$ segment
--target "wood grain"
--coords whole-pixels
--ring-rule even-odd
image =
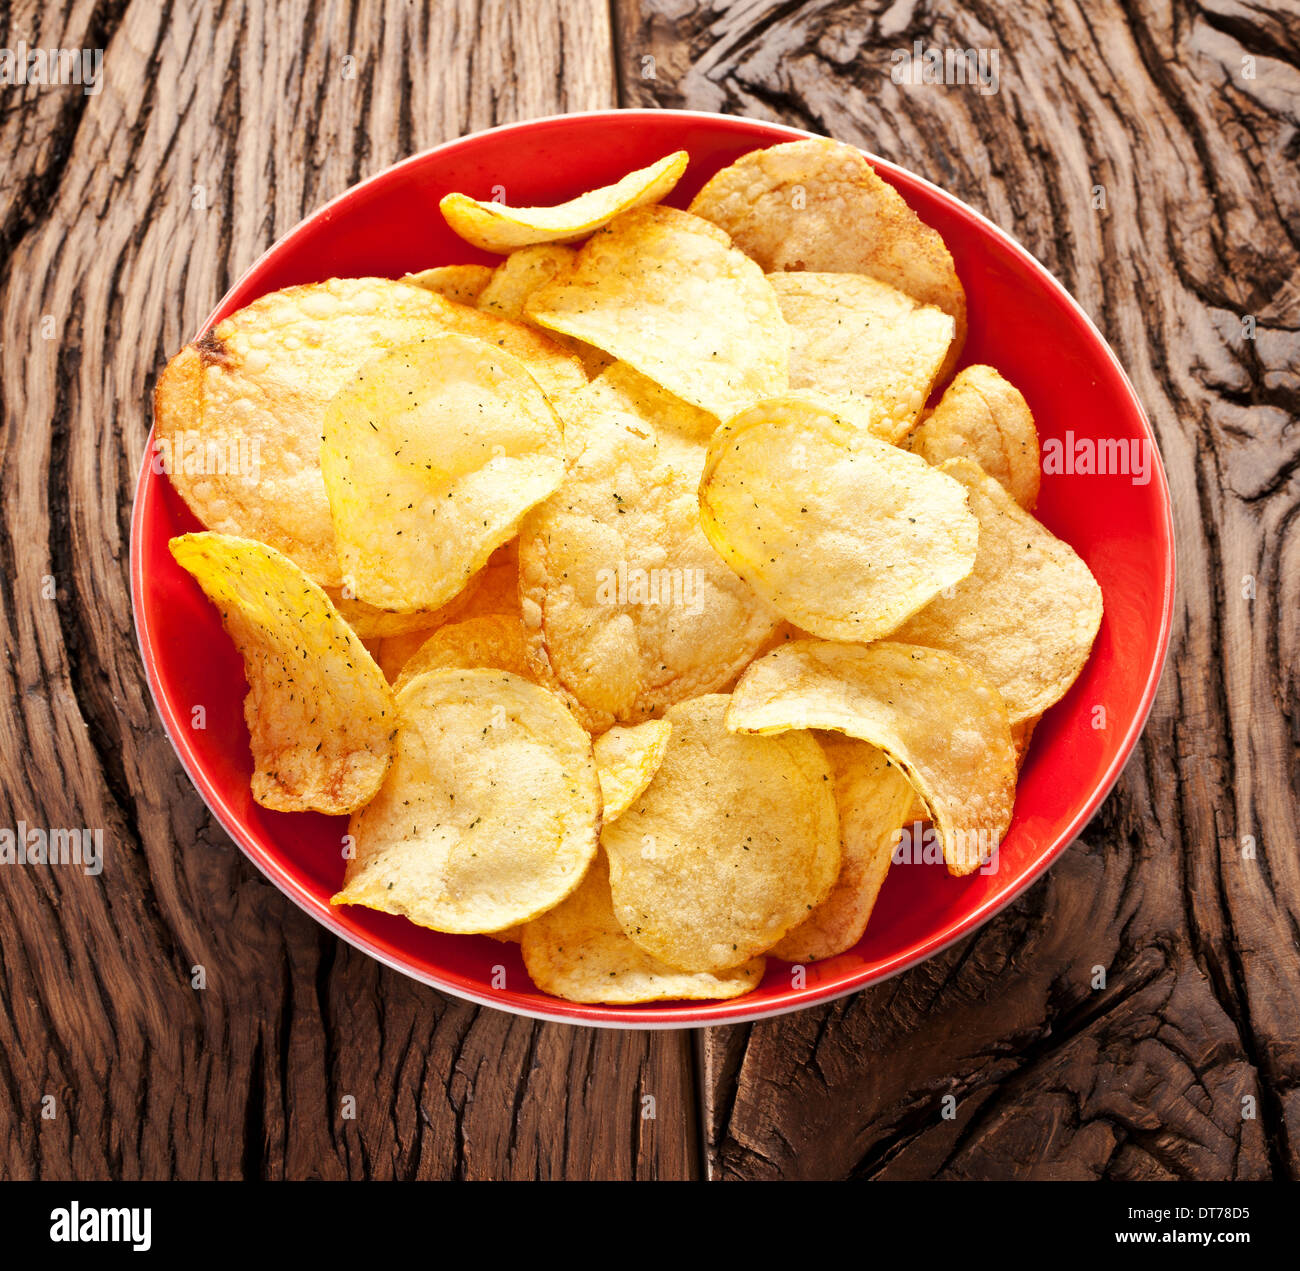
[[[3,427],[0,433],[0,608],[6,639],[4,710],[0,710],[0,826],[101,827],[108,861],[98,879],[71,869],[6,869],[0,879],[0,1125],[0,1177],[690,1177],[696,1165],[694,1090],[687,1036],[590,1032],[523,1021],[442,998],[326,936],[243,860],[183,776],[148,699],[132,628],[127,586],[128,520],[154,376],[241,271],[304,214],[370,172],[451,136],[517,118],[612,104],[610,21],[605,3],[462,2],[427,6],[114,3],[0,7],[4,44],[103,48],[106,85],[96,96],[68,87],[4,87],[0,131],[8,161],[0,178]],[[191,988],[194,966],[204,967],[207,988]],[[42,1119],[43,1096],[54,1096],[54,1119]]]
[[[618,6],[620,88],[627,103],[729,111],[790,122],[864,146],[939,183],[1015,235],[1065,282],[1115,347],[1155,425],[1172,488],[1180,559],[1178,609],[1169,665],[1144,739],[1102,812],[1049,876],[983,931],[919,969],[845,1002],[745,1029],[713,1030],[704,1044],[710,1173],[716,1177],[1009,1178],[1300,1178],[1300,854],[1298,843],[1300,524],[1300,12],[1295,5],[1095,3],[691,3],[643,0]],[[891,82],[891,54],[914,44],[1000,51],[999,91]],[[1107,988],[1093,989],[1093,967],[1104,968]]]

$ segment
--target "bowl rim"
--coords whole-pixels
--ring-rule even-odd
[[[644,1006],[572,1003],[556,997],[554,1008],[503,1001],[457,973],[432,974],[389,955],[370,935],[346,928],[328,906],[322,907],[280,861],[257,846],[240,826],[239,819],[206,775],[169,700],[161,691],[151,630],[144,604],[144,570],[140,551],[154,445],[153,412],[133,496],[129,546],[130,595],[134,628],[150,694],[167,738],[201,799],[239,849],[277,889],[320,925],[380,963],[450,996],[525,1018],[563,1024],[636,1030],[694,1028],[757,1022],[845,998],[911,969],[978,930],[1031,887],[1076,839],[1114,788],[1148,721],[1169,654],[1177,573],[1176,542],[1171,498],[1158,440],[1128,374],[1097,325],[1059,280],[1018,241],[989,218],[924,177],[862,149],[872,166],[923,186],[1014,255],[1080,319],[1110,363],[1155,454],[1153,487],[1164,519],[1165,578],[1156,651],[1135,714],[1113,758],[1086,803],[1057,833],[1023,877],[954,924],[873,971],[860,972],[849,984],[827,989],[814,984],[786,991],[781,1002],[747,1010],[746,996],[730,1001]],[[616,118],[634,125],[638,117],[724,122],[742,131],[747,127],[784,134],[789,140],[824,139],[822,135],[777,122],[706,111],[610,108],[546,115],[478,130],[425,149],[367,176],[309,213],[254,260],[227,290],[198,331],[207,330],[251,275],[346,201],[397,172],[477,142],[481,137],[578,119]]]

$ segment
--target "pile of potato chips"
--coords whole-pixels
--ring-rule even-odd
[[[841,954],[860,940],[906,825],[928,820],[954,875],[988,866],[1012,818],[1018,769],[1035,722],[1079,676],[1101,622],[1102,594],[1083,561],[1032,517],[1040,479],[1036,426],[1023,396],[990,366],[958,368],[966,321],[965,295],[945,244],[851,146],[809,139],[750,153],[713,177],[685,211],[661,204],[687,167],[684,151],[560,206],[514,208],[450,193],[440,205],[451,228],[502,263],[441,266],[401,279],[336,279],[272,293],[219,323],[169,362],[156,390],[156,441],[172,453],[257,455],[256,464],[185,463],[170,476],[207,531],[173,539],[173,555],[214,601],[246,664],[254,798],[271,809],[351,814],[337,904],[372,906],[436,930],[517,941],[536,986],[571,1001],[617,1003],[738,997],[756,987],[769,957],[800,963]]]

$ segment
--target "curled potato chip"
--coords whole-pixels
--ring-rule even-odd
[[[615,726],[596,739],[593,746],[602,793],[604,823],[608,825],[618,818],[649,784],[659,767],[666,749],[671,730],[669,721],[660,719],[629,727]]]
[[[760,649],[778,620],[775,612],[720,561],[700,529],[696,491],[706,452],[703,443],[675,432],[677,412],[700,413],[680,404],[661,413],[654,398],[625,394],[604,375],[571,401],[565,432],[584,439],[584,447],[559,490],[524,519],[520,535],[521,602],[532,662],[540,682],[556,688],[591,731],[650,718],[665,705],[717,689],[732,678]]]
[[[470,264],[437,267],[404,276],[402,281],[439,294],[454,302],[472,306],[492,280],[494,272],[491,266]]]
[[[891,764],[885,753],[869,743],[830,732],[818,736],[833,770],[841,839],[841,867],[829,895],[798,925],[769,950],[771,955],[791,962],[804,963],[828,958],[851,948],[862,938],[892,860],[893,849],[915,798],[914,789],[902,772]]]
[[[1040,458],[1038,438],[1033,416],[1022,394],[992,367],[977,365],[962,369],[945,391],[939,403],[912,435],[909,448],[937,467],[956,456],[971,459],[999,482],[1026,511],[1033,511],[1040,488]]]
[[[717,429],[698,491],[703,531],[723,559],[791,622],[824,638],[868,641],[888,634],[940,592],[969,573],[975,561],[978,524],[967,508],[964,488],[910,454],[867,434],[815,403],[792,396],[760,403]]]
[[[790,389],[812,389],[870,403],[873,431],[891,444],[906,435],[924,405],[944,360],[955,329],[952,318],[937,308],[921,304],[889,284],[864,275],[801,272],[769,274],[791,334]]]
[[[190,573],[221,612],[223,624],[243,656],[249,688],[244,705],[254,763],[252,790],[257,803],[278,810],[346,814],[367,803],[381,784],[393,758],[397,716],[393,694],[362,642],[335,610],[323,590],[286,556],[258,541],[207,532],[182,535],[169,542],[173,558]]]
[[[520,942],[525,967],[539,989],[571,1001],[617,1004],[671,1000],[711,1000],[733,998],[753,990],[760,982],[766,962],[758,957],[730,970],[718,972],[683,972],[652,956],[628,938],[615,917],[611,896],[607,863],[602,853],[590,868],[580,887],[560,904],[524,927]]]
[[[965,295],[948,250],[939,234],[921,221],[894,188],[880,178],[860,151],[847,144],[827,139],[808,139],[751,152],[716,174],[693,200],[689,211],[722,227],[740,249],[770,273],[805,271],[868,275],[944,311],[955,320],[955,336],[939,378],[944,379],[956,365],[967,329]]]
[[[459,193],[446,195],[439,206],[449,226],[466,241],[483,250],[503,254],[534,244],[574,242],[601,228],[617,215],[637,207],[658,202],[671,191],[686,168],[689,157],[686,151],[678,151],[643,169],[633,171],[614,184],[593,190],[565,203],[549,207],[511,207],[501,203],[475,200]]]
[[[401,720],[394,765],[378,794],[349,824],[357,849],[332,904],[357,904],[403,916],[420,925],[449,933],[496,932],[531,919],[558,903],[578,885],[596,853],[601,800],[590,740],[554,695],[509,673],[482,669],[433,671],[414,677],[396,697]]]
[[[725,234],[707,222],[675,209],[655,206],[624,213],[584,244],[571,270],[533,293],[526,304],[526,315],[541,326],[583,340],[628,363],[676,396],[723,419],[753,401],[785,390],[788,382],[788,333],[773,289],[756,265],[729,244]]]
[[[839,870],[839,831],[831,772],[823,751],[811,734],[792,732],[773,738],[729,734],[724,724],[729,698],[714,693],[672,706],[665,716],[673,728],[661,765],[650,785],[603,834],[616,919],[630,938],[651,955],[683,970],[717,972],[741,965],[770,947],[811,912],[827,896]]]
[[[480,614],[461,621],[447,624],[434,631],[402,668],[394,684],[395,691],[399,691],[416,676],[426,671],[454,668],[467,669],[482,667],[511,672],[524,678],[531,678],[527,664],[522,624],[517,616],[501,614]]]
[[[391,610],[432,610],[454,597],[496,549],[514,535],[522,514],[557,488],[565,472],[562,428],[542,391],[518,360],[486,343],[460,335],[439,335],[393,350],[363,368],[333,399],[324,417],[321,463],[333,517],[339,558],[356,594],[367,603]]]
[[[902,770],[927,805],[951,873],[963,876],[990,859],[1012,819],[1016,773],[1015,751],[1005,708],[995,686],[959,658],[943,651],[889,641],[863,645],[798,640],[753,663],[738,682],[727,716],[727,727],[742,733],[779,734],[788,729],[820,728],[842,732],[877,746]]]
[[[968,490],[970,509],[979,522],[979,544],[973,570],[946,595],[938,596],[897,630],[898,640],[951,651],[989,678],[1003,697],[1012,724],[1040,715],[1067,692],[1086,662],[1103,615],[1102,593],[1088,568],[1069,545],[1056,538],[975,463],[961,458],[947,461],[939,470]]]

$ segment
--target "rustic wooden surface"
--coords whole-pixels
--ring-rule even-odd
[[[0,880],[0,1177],[1300,1178],[1300,852],[1296,834],[1300,700],[1300,9],[1242,3],[713,3],[667,0],[225,5],[66,2],[0,6],[0,40],[106,50],[104,91],[0,87],[0,491],[0,608],[8,685],[0,715],[0,825],[103,826],[109,847],[105,874],[7,869]],[[1004,225],[1060,276],[1113,342],[1156,426],[1175,499],[1181,587],[1169,668],[1143,742],[1101,814],[1044,880],[980,933],[915,971],[833,1007],[703,1035],[594,1032],[530,1023],[440,997],[328,937],[260,877],[213,822],[178,766],[147,697],[127,599],[127,526],[153,376],[241,270],[303,214],[360,178],[411,152],[494,122],[614,104],[701,108],[783,120],[859,143],[936,181]],[[891,83],[889,54],[916,41],[1000,50],[999,92]]]

